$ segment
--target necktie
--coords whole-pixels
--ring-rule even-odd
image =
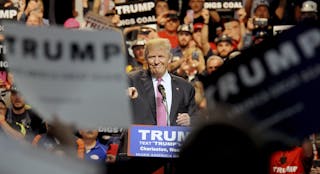
[[[163,100],[163,98],[161,94],[158,89],[158,85],[160,85],[162,79],[157,79],[157,85],[156,89],[157,93],[156,98],[156,105],[157,121],[157,125],[160,126],[164,126],[168,125],[166,123],[166,114],[167,116],[165,106],[162,100]]]

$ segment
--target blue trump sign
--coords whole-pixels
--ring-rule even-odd
[[[158,126],[131,126],[129,130],[128,156],[154,157],[169,158],[177,158],[181,147],[184,141],[192,129],[190,127],[174,126],[156,127]]]

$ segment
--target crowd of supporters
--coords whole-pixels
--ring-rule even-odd
[[[121,15],[117,14],[115,8],[117,4],[124,3],[131,0],[82,0],[80,4],[81,10],[77,9],[75,0],[56,1],[52,0],[1,0],[0,5],[2,9],[9,8],[17,8],[16,20],[29,26],[37,26],[42,27],[59,26],[69,29],[84,29],[86,25],[84,20],[79,17],[91,12],[111,19],[110,27],[121,29],[125,38],[124,42],[126,46],[126,60],[127,64],[123,71],[127,73],[148,68],[145,58],[144,48],[147,41],[154,38],[166,38],[170,41],[172,58],[167,68],[172,73],[182,77],[193,85],[195,89],[195,99],[198,109],[205,110],[207,106],[204,87],[200,77],[209,76],[219,69],[224,67],[227,62],[237,58],[243,50],[259,44],[266,38],[274,36],[273,27],[281,25],[296,25],[303,21],[319,22],[319,9],[317,0],[297,0],[293,1],[283,0],[243,0],[242,7],[229,10],[227,14],[222,11],[204,8],[205,0],[155,0],[155,7],[156,22],[152,24],[124,27],[120,27]],[[55,138],[52,132],[52,125],[43,122],[41,118],[25,103],[23,98],[14,85],[13,76],[10,72],[6,72],[6,77],[2,78],[1,85],[4,92],[0,104],[0,124],[3,131],[16,139],[25,139],[34,145],[64,155],[63,149],[59,146],[60,142]],[[83,159],[96,160],[111,163],[115,163],[122,135],[121,129],[107,131],[89,130],[77,130],[73,138],[78,157]],[[25,115],[17,119],[17,115]],[[312,172],[316,172],[316,168],[313,168]]]

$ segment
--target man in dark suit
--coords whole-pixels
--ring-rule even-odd
[[[195,95],[195,89],[191,84],[182,78],[168,73],[167,67],[173,57],[170,52],[171,48],[169,40],[162,38],[156,38],[148,41],[145,45],[145,58],[147,62],[148,68],[147,70],[137,70],[129,73],[129,78],[130,86],[128,89],[128,94],[131,99],[133,110],[133,123],[138,124],[164,126],[190,126],[194,119],[196,110]],[[115,173],[119,174],[132,173],[148,174],[152,173],[161,167],[166,165],[165,170],[170,173],[172,169],[168,162],[173,159],[161,158],[140,157],[122,158],[124,157],[119,155],[118,162],[108,166],[108,173]],[[122,155],[126,153],[127,138],[123,138],[123,144],[120,150],[124,147]],[[160,112],[160,106],[162,104],[166,107],[164,112]],[[161,95],[158,89],[159,84],[163,86]],[[128,136],[125,132],[124,137]]]
[[[157,114],[157,107],[159,103],[157,99],[159,93],[158,90],[158,86],[162,84],[165,95],[166,100],[164,101],[166,106],[166,122],[165,126],[189,126],[194,120],[194,115],[196,111],[195,94],[194,87],[189,83],[180,77],[170,74],[167,69],[169,63],[171,62],[172,56],[170,52],[171,46],[169,40],[162,38],[156,38],[148,41],[145,46],[145,56],[148,66],[148,70],[135,71],[129,74],[130,87],[128,89],[128,94],[131,99],[133,108],[133,124],[160,125]]]

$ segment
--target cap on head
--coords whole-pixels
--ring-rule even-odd
[[[145,44],[145,40],[135,40],[132,45],[132,49],[133,48],[137,46],[144,46]]]
[[[177,32],[189,32],[191,35],[193,32],[193,27],[191,25],[185,24],[183,24],[179,26],[177,30]]]
[[[300,11],[303,12],[317,12],[317,3],[313,1],[307,0],[309,1],[306,1],[302,3],[302,7]]]
[[[254,7],[254,11],[256,11],[257,8],[261,6],[267,6],[265,7],[269,8],[269,2],[265,0],[260,0],[260,1],[256,3]]]
[[[153,31],[156,32],[157,32],[157,30],[156,26],[155,26],[152,24],[149,24],[141,26],[138,32],[140,34],[145,35],[149,35],[149,33]]]
[[[12,93],[16,93],[19,92],[19,91],[16,85],[14,84],[13,84],[10,89],[10,90]]]
[[[179,15],[178,17],[177,13],[170,13],[166,16],[170,19],[175,20],[179,20]]]
[[[76,28],[80,28],[80,23],[74,18],[68,18],[64,23],[64,28],[71,29]]]
[[[217,44],[221,42],[230,42],[228,43],[232,44],[232,38],[225,34],[224,34],[219,37],[215,39],[215,43]]]
[[[195,23],[193,26],[194,31],[199,30],[201,30],[203,27],[203,23]]]
[[[147,24],[142,26],[141,26],[140,30],[148,30],[153,29],[151,30],[157,31],[157,25],[155,24]]]

